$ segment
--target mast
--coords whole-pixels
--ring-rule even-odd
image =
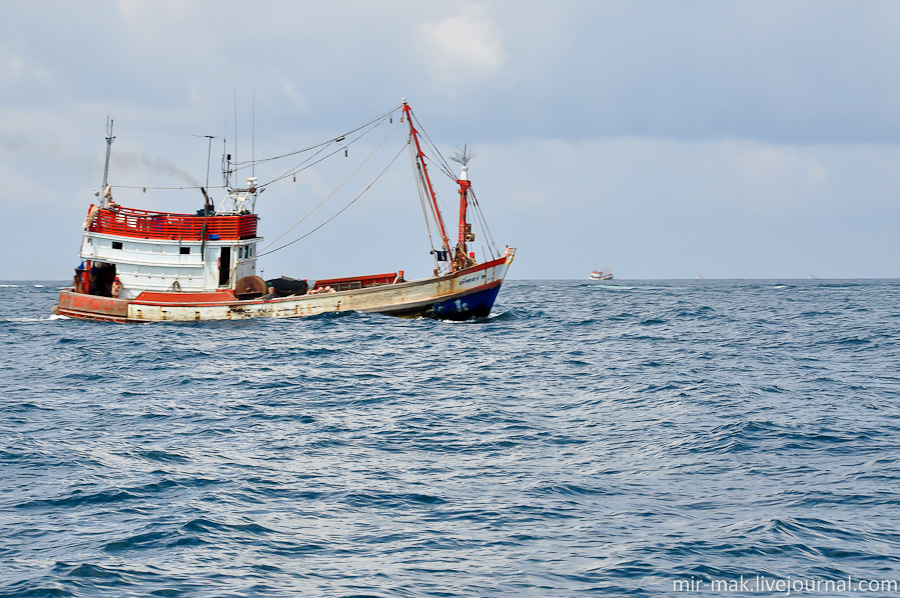
[[[111,144],[115,138],[112,134],[114,121],[108,117],[107,122],[107,138],[106,136],[107,145],[103,179],[101,190],[101,207],[105,208],[107,206],[108,200],[106,192],[108,185],[108,178],[111,148]]]
[[[468,235],[467,224],[467,193],[471,183],[467,178],[467,167],[463,165],[460,178],[456,180],[459,185],[460,204],[459,211],[459,242],[464,250],[466,249],[467,233]]]
[[[461,152],[452,155],[451,159],[461,164],[461,175],[456,181],[459,186],[460,203],[459,208],[459,218],[458,241],[454,263],[457,269],[464,269],[473,263],[468,254],[467,242],[474,241],[474,236],[471,232],[471,226],[467,221],[468,191],[471,186],[467,173],[467,165],[472,156],[465,145]]]
[[[413,125],[411,109],[407,102],[403,99],[403,111],[407,119],[411,135],[415,143],[416,149],[416,158],[422,172],[436,218],[443,245],[443,249],[446,251],[449,259],[452,254],[449,241],[445,229],[441,214],[424,159],[425,155],[422,151],[418,137],[418,132]]]

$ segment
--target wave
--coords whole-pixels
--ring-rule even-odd
[[[896,361],[900,353],[900,281],[881,281],[834,289],[816,281],[783,283],[790,290],[771,292],[777,281],[654,282],[607,289],[579,282],[505,284],[492,317],[462,326],[360,314],[301,319],[135,326],[51,321],[52,289],[9,289],[0,311],[7,342],[0,373],[6,382],[0,413],[0,456],[5,504],[11,513],[0,532],[0,596],[287,595],[431,594],[568,596],[605,591],[617,595],[671,594],[672,578],[757,573],[800,577],[892,571],[900,565],[900,500],[892,490],[899,480]]]

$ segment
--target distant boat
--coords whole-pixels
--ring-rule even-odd
[[[589,277],[589,280],[609,280],[613,279],[613,275],[608,265],[605,270],[596,270],[592,271]]]

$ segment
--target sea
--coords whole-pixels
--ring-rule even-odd
[[[302,319],[140,324],[93,323],[50,315],[62,281],[7,282],[0,285],[0,597],[331,597],[820,596],[899,596],[900,572],[900,280],[818,280],[508,281],[488,319],[458,323],[351,313]]]

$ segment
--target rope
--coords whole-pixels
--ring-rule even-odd
[[[377,127],[372,127],[355,138],[343,146],[340,146],[330,153],[304,167],[303,166],[322,152],[332,143],[336,143],[338,139],[343,139],[343,136],[324,144],[320,150],[302,162],[294,168],[291,169],[280,176],[268,182],[258,186],[262,188],[296,174],[317,164],[338,153],[343,149],[346,151],[349,146],[358,141],[367,134]],[[384,122],[384,118],[382,118],[380,124]]]
[[[298,173],[305,169],[313,166],[339,152],[340,148],[322,158],[303,168],[303,166],[323,152],[329,145],[325,145],[321,149],[293,168],[276,178],[262,185],[262,186],[266,186]]]
[[[350,135],[390,116],[402,107],[397,106],[364,124],[357,127],[337,137],[310,146],[302,149],[296,150],[283,154],[258,160],[241,162],[234,162],[233,165],[237,168],[245,168],[252,164],[259,164],[288,157],[295,155],[330,144],[343,137]]]
[[[399,125],[399,120],[385,137],[359,165],[329,194],[317,205],[297,222],[263,248],[262,251],[264,252],[278,241],[303,222],[339,191],[371,158],[390,137]]]
[[[473,209],[473,221],[477,219],[479,227],[484,234],[483,241],[486,241],[489,249],[488,253],[494,258],[497,246],[474,192],[474,189],[470,188],[469,195]],[[452,180],[456,181],[457,177],[453,172],[449,164],[421,124],[417,117],[416,120],[417,129],[427,141],[430,148],[439,159],[433,162]],[[438,199],[446,211],[446,207],[439,197]]]
[[[434,150],[440,161],[435,160],[435,162],[445,175],[455,181],[457,178],[453,172],[449,164],[443,156],[436,145],[422,126],[418,118],[416,116],[416,123],[418,126],[418,130],[428,142],[429,147]]]
[[[340,139],[372,126],[373,124],[382,122],[396,113],[403,106],[396,106],[365,123],[350,130],[343,134],[331,139],[307,147],[271,157],[248,161],[231,163],[233,174],[237,175],[238,171],[247,169],[256,164],[261,164],[292,156],[319,148],[324,148]],[[228,185],[169,187],[162,187],[142,185],[110,185],[111,188],[118,189],[176,190],[189,190],[198,189],[202,187],[208,189],[227,189]],[[272,183],[292,175],[296,172],[289,172],[264,184],[257,185],[258,188],[262,188]],[[363,133],[343,147],[347,147],[364,136],[368,131]],[[339,149],[333,153],[339,153]],[[318,153],[309,158],[315,157]],[[307,162],[307,159],[300,166]]]
[[[260,257],[273,253],[289,246],[305,238],[323,227],[338,216],[345,211],[359,199],[377,182],[394,163],[404,150],[403,146],[390,162],[368,186],[358,195],[338,212],[321,224],[300,237],[282,246],[270,251],[260,253],[255,257]]]
[[[487,241],[488,252],[492,258],[498,257],[499,249],[495,241],[482,211],[479,203],[472,189],[470,187],[470,196],[472,200],[471,204],[473,207],[474,216],[473,221],[477,217],[479,227],[484,234],[483,241]],[[482,245],[482,249],[484,252],[484,248]],[[497,254],[494,253],[496,249]]]
[[[413,147],[408,138],[407,145],[409,148],[409,155],[412,168],[417,177],[417,182],[416,187],[419,198],[426,230],[429,239],[429,243],[431,250],[431,254],[434,258],[435,266],[439,269],[440,265],[435,252],[430,220],[428,216],[427,206],[431,203],[427,201],[424,185],[419,182],[420,177],[418,171],[418,164]]]
[[[113,189],[134,189],[157,190],[189,190],[202,189],[222,189],[227,188],[224,186],[197,186],[175,187],[158,187],[138,185],[139,186],[121,185],[108,185]]]

